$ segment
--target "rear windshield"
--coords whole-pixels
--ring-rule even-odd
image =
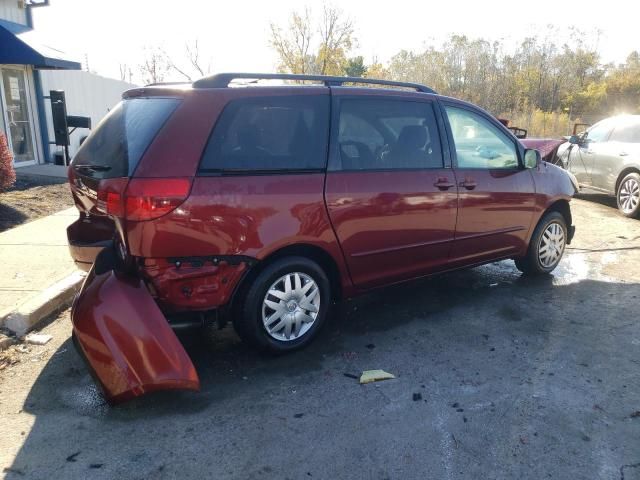
[[[136,98],[123,101],[116,105],[103,119],[82,145],[74,157],[72,164],[75,168],[81,170],[82,174],[96,178],[110,178],[131,176],[145,151],[157,133],[177,106],[180,100],[167,98]]]

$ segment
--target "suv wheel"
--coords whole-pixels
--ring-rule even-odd
[[[543,216],[533,233],[526,256],[515,260],[516,267],[525,274],[547,274],[554,270],[560,261],[565,250],[567,237],[567,228],[565,218],[558,212],[549,212]]]
[[[618,187],[618,190],[616,195],[618,207],[621,213],[627,217],[637,217],[640,212],[640,174],[636,173],[630,173],[623,178]]]
[[[263,350],[279,353],[293,350],[307,345],[315,336],[324,322],[332,301],[329,280],[321,267],[311,260],[301,257],[288,257],[276,261],[265,268],[253,281],[246,291],[243,303],[234,319],[234,327],[243,340]]]

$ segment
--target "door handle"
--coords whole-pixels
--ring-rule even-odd
[[[447,178],[438,178],[438,179],[434,184],[435,187],[442,191],[450,189],[450,188],[455,186],[455,184],[450,182]]]
[[[472,179],[464,179],[466,180],[460,182],[458,186],[463,187],[467,189],[468,190],[473,190],[477,185],[477,183]]]
[[[619,156],[628,156],[628,153],[626,152],[621,152],[620,151]]]

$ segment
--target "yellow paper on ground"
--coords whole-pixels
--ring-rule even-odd
[[[396,377],[392,374],[379,369],[375,370],[371,370],[365,371],[364,370],[360,378],[360,384],[365,384],[388,379],[393,379]]]

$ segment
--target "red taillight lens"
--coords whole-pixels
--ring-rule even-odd
[[[128,178],[115,178],[113,179],[105,179],[100,181],[97,194],[97,202],[96,206],[97,210],[112,216],[123,217],[124,213],[123,193],[128,183]]]
[[[191,180],[186,178],[158,178],[156,179],[132,179],[129,183],[125,196],[126,200],[125,215],[128,220],[140,221],[153,219],[164,215],[175,209],[188,197],[191,186]]]
[[[97,196],[97,209],[112,216],[134,221],[143,221],[157,218],[168,213],[180,205],[188,196],[191,186],[191,180],[186,178],[170,178],[138,179],[119,178],[117,179],[101,180]]]

